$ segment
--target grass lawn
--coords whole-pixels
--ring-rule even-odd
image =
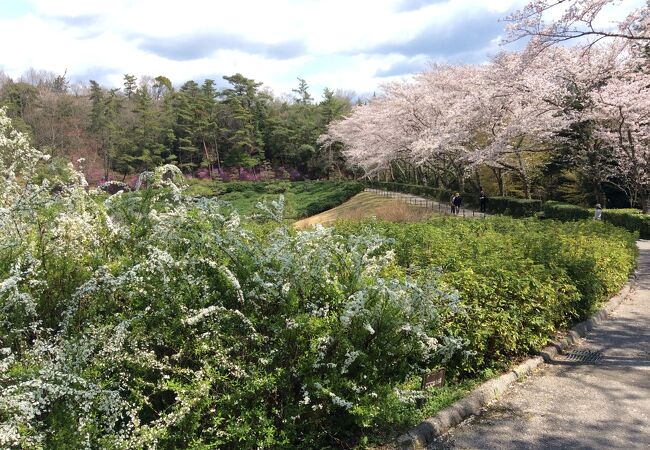
[[[298,228],[305,228],[318,224],[327,225],[341,219],[350,220],[363,219],[373,217],[380,219],[397,222],[410,222],[426,220],[434,214],[431,210],[410,205],[402,201],[381,196],[377,194],[369,192],[363,192],[358,194],[346,202],[336,207],[313,216],[298,221],[294,224]]]

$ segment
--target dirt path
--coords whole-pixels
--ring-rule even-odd
[[[599,325],[568,354],[561,356],[534,375],[508,392],[500,401],[489,408],[480,416],[469,420],[451,431],[442,439],[428,448],[460,449],[650,449],[650,241],[641,240],[638,244],[640,250],[638,278],[631,294],[613,313],[610,319]]]

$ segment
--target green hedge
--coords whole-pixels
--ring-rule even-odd
[[[410,184],[390,182],[370,181],[366,183],[369,187],[397,192],[408,193],[415,195],[423,196],[434,199],[441,202],[449,203],[453,194],[452,191],[442,188],[437,188],[426,186]],[[465,202],[465,198],[471,194],[467,194],[462,197]]]
[[[522,217],[531,216],[540,211],[543,203],[539,200],[521,199],[513,197],[489,197],[487,204],[487,212],[494,214],[498,214],[509,215],[515,217]],[[365,184],[373,188],[406,193],[432,198],[446,204],[450,202],[453,192],[443,188],[435,188],[426,186],[389,182],[370,181]],[[464,206],[472,208],[478,208],[479,204],[478,194],[471,192],[463,192],[461,195]]]
[[[487,212],[493,214],[500,214],[515,217],[523,217],[534,216],[537,212],[544,211],[544,217],[564,221],[573,221],[593,218],[593,210],[570,204],[553,201],[543,203],[539,200],[525,199],[510,197],[488,197]],[[616,209],[612,210],[603,210],[602,220],[624,228],[633,232],[638,232],[641,238],[650,238],[650,216],[637,209]],[[453,192],[442,188],[390,182],[368,181],[365,185],[374,188],[406,193],[432,198],[445,204],[449,203]],[[478,208],[478,194],[465,192],[461,194],[464,206],[472,208]]]
[[[330,209],[342,204],[355,195],[363,191],[364,187],[363,183],[346,181],[344,182],[329,182],[327,193],[316,200],[311,202],[304,206],[296,207],[297,217],[309,217]]]
[[[356,232],[370,228],[373,232],[393,239],[397,262],[411,273],[430,278],[438,269],[440,281],[459,292],[458,307],[464,312],[447,325],[455,335],[468,343],[465,354],[455,356],[446,367],[450,374],[476,374],[487,368],[504,367],[514,360],[546,345],[555,330],[587,317],[624,284],[635,264],[636,250],[633,234],[612,225],[589,221],[574,222],[540,221],[533,218],[520,219],[498,216],[479,221],[467,221],[441,217],[422,223],[397,224],[384,222],[342,223],[337,226],[339,231]]]
[[[523,199],[511,197],[492,197],[488,199],[487,208],[487,212],[494,214],[501,214],[516,217],[525,217],[532,216],[537,212],[541,211],[542,203],[540,200],[530,199]]]
[[[644,214],[641,210],[628,208],[629,209],[611,209],[603,210],[601,220],[623,228],[629,231],[634,232],[638,232],[641,238],[650,238],[650,215]],[[543,207],[544,217],[564,221],[573,221],[593,218],[594,210],[578,206],[554,201],[546,201]]]
[[[565,221],[569,221],[587,219],[593,217],[591,211],[585,208],[579,206],[553,201],[546,201],[543,206],[544,217],[554,219]]]
[[[644,214],[641,210],[633,209],[610,209],[602,211],[602,220],[624,228],[631,231],[638,231],[640,237],[645,239],[650,238],[650,215]]]

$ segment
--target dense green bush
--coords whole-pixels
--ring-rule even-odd
[[[440,280],[459,292],[462,314],[455,316],[448,326],[456,336],[467,341],[467,353],[457,354],[447,368],[452,374],[478,373],[485,368],[506,366],[515,358],[526,354],[545,344],[555,329],[587,316],[605,299],[621,287],[634,264],[636,251],[634,235],[613,226],[592,221],[565,223],[532,219],[518,220],[505,217],[497,217],[479,221],[467,221],[455,218],[441,218],[425,223],[396,224],[380,222],[338,224],[340,231],[354,232],[367,228],[374,233],[393,239],[398,263],[412,273],[424,273],[436,267],[441,271]]]
[[[626,229],[632,232],[638,233],[640,237],[645,239],[650,238],[650,216],[637,209],[630,209],[606,209],[602,211],[601,220]],[[589,219],[594,217],[594,210],[585,208],[579,206],[551,201],[546,201],[543,206],[544,216],[548,218],[566,221]]]
[[[602,211],[602,220],[624,228],[631,231],[638,232],[640,237],[644,239],[650,238],[650,215],[644,214],[641,210],[633,209],[608,209]]]
[[[281,201],[259,208],[269,218],[261,223],[243,222],[217,199],[186,196],[179,187],[183,176],[175,166],[162,167],[150,176],[147,189],[110,196],[88,191],[82,175],[70,169],[64,178],[38,179],[47,156],[29,146],[27,139],[10,131],[9,120],[0,112],[0,321],[0,448],[162,448],[319,448],[354,441],[361,430],[372,429],[387,402],[406,402],[420,391],[404,388],[404,383],[428,368],[443,365],[461,346],[443,325],[455,314],[454,295],[441,288],[435,277],[415,278],[396,265],[388,241],[372,234],[342,235],[329,228],[300,232],[281,224]],[[62,187],[51,193],[51,183]]]
[[[363,191],[364,187],[362,183],[354,182],[330,182],[332,185],[321,185],[328,188],[323,190],[326,195],[322,195],[309,203],[302,205],[296,206],[296,217],[308,217],[338,206],[348,200],[355,195]]]
[[[217,199],[184,200],[163,189],[113,196],[105,204],[55,202],[44,212],[50,226],[41,225],[47,239],[39,240],[38,222],[20,221],[22,237],[3,227],[3,235],[25,242],[24,249],[4,248],[0,255],[0,349],[0,386],[4,394],[0,401],[0,420],[12,433],[3,444],[25,441],[51,448],[171,448],[216,446],[222,448],[318,448],[345,439],[353,441],[361,429],[373,426],[386,400],[398,398],[394,388],[429,367],[442,365],[461,345],[441,324],[453,315],[453,296],[446,294],[432,278],[414,279],[394,264],[387,242],[370,234],[340,235],[327,228],[298,232],[283,226],[242,224],[237,215],[226,215]],[[56,246],[47,244],[49,236],[59,236]],[[74,191],[83,200],[83,189]]]
[[[489,197],[487,204],[487,212],[493,214],[501,214],[519,218],[522,217],[529,217],[542,210],[542,203],[540,200],[530,199],[523,199],[511,197]]]
[[[593,214],[587,209],[579,206],[553,201],[546,201],[543,206],[544,217],[547,218],[568,221],[579,220],[592,218]]]

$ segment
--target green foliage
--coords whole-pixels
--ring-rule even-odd
[[[54,179],[42,179],[38,174],[40,166],[49,162],[47,156],[30,147],[25,136],[14,132],[4,110],[0,109],[0,210],[0,422],[2,447],[16,448],[246,448],[294,448],[300,445],[316,448],[350,440],[374,423],[387,396],[394,395],[393,388],[431,365],[441,365],[460,345],[440,324],[453,313],[453,296],[439,289],[434,278],[414,279],[396,267],[387,242],[371,234],[341,235],[324,228],[300,232],[267,220],[262,226],[243,222],[217,199],[185,197],[182,192],[184,178],[176,166],[161,166],[147,178],[148,188],[129,194],[119,193],[99,201],[99,193],[89,193],[80,173],[72,171],[68,184],[57,178],[57,167],[45,171]],[[52,195],[49,184],[62,184],[62,190]]]
[[[429,389],[421,392],[418,396],[407,401],[400,397],[397,390],[383,402],[381,413],[376,419],[375,426],[371,435],[365,435],[361,438],[370,443],[374,442],[382,444],[396,438],[406,430],[416,425],[469,394],[478,384],[494,375],[487,371],[475,378],[470,378],[457,382],[446,382],[444,386]],[[401,385],[399,389],[416,391],[421,388],[422,377],[414,377]],[[360,444],[360,448],[366,447]]]
[[[650,238],[650,216],[637,209],[633,209],[608,209],[602,211],[602,220],[624,228],[633,232],[638,232],[640,237],[644,239]]]
[[[489,197],[487,204],[487,212],[493,214],[501,214],[516,217],[529,217],[542,210],[542,204],[541,200],[517,198],[513,197]]]
[[[220,200],[230,203],[239,213],[249,215],[255,211],[257,203],[261,201],[276,200],[280,194],[284,195],[285,201],[285,218],[301,218],[311,216],[340,205],[364,189],[363,183],[348,181],[259,182],[233,182],[225,183],[194,180],[186,193],[197,197],[218,196]]]
[[[637,209],[629,208],[625,209],[608,209],[602,210],[601,220],[626,229],[631,232],[638,233],[641,238],[645,239],[650,238],[650,216]],[[547,201],[544,205],[544,217],[565,221],[587,219],[593,218],[593,209],[589,209],[578,206],[551,201]]]
[[[338,206],[363,190],[363,184],[356,182],[339,181],[341,182],[311,182],[315,189],[311,190],[308,202],[296,207],[296,211],[297,217],[308,217]],[[303,191],[304,194],[309,191]]]
[[[28,83],[22,82],[14,82],[10,81],[2,88],[2,97],[0,105],[6,107],[7,115],[14,120],[14,126],[22,132],[26,132],[28,128],[26,121],[29,110],[38,103],[38,89],[34,86]]]
[[[532,219],[518,220],[505,217],[496,217],[478,221],[470,221],[454,218],[439,218],[426,223],[395,224],[382,222],[356,223],[341,223],[339,231],[355,232],[360,229],[369,229],[382,236],[394,239],[398,264],[411,273],[422,273],[436,267],[441,271],[440,281],[459,292],[459,305],[465,313],[456,316],[447,326],[455,336],[466,341],[467,352],[456,354],[447,367],[451,374],[476,374],[487,368],[508,366],[512,360],[542,347],[557,328],[587,316],[605,299],[621,287],[634,265],[636,248],[633,235],[613,226],[592,221],[564,223]]]
[[[197,197],[211,197],[216,195],[222,192],[221,185],[224,183],[208,180],[203,180],[196,178],[188,178],[188,187],[186,191],[187,194]]]
[[[587,209],[579,206],[553,201],[546,201],[543,206],[544,218],[556,219],[564,221],[580,220],[592,218],[593,214]]]
[[[385,241],[370,234],[342,235],[322,228],[307,232],[295,232],[289,228],[242,226],[237,215],[225,216],[217,200],[173,204],[174,197],[161,189],[111,197],[106,204],[76,205],[78,213],[108,214],[113,225],[92,220],[91,216],[68,231],[69,240],[45,248],[36,231],[26,243],[49,262],[31,273],[29,258],[19,270],[8,264],[0,267],[0,276],[13,284],[0,296],[3,306],[18,304],[23,296],[35,299],[35,309],[28,315],[8,315],[5,307],[0,320],[4,355],[0,385],[8,396],[0,401],[0,415],[22,437],[55,449],[82,446],[106,448],[178,448],[183,446],[233,448],[320,447],[353,438],[374,424],[386,399],[397,396],[392,388],[430,365],[441,365],[460,344],[440,324],[453,314],[453,298],[437,288],[433,277],[415,280],[395,266]],[[55,208],[44,217],[61,240],[61,221],[70,211]],[[35,347],[19,332],[27,328],[38,334],[43,343]],[[17,414],[21,399],[37,397],[32,406]],[[20,372],[21,364],[36,367],[32,372]],[[48,285],[48,290],[31,287]]]
[[[43,79],[36,85],[8,80],[0,85],[0,106],[4,105],[17,128],[32,135],[34,143],[49,145],[53,151],[70,159],[82,149],[89,164],[88,173],[93,175],[92,183],[110,179],[116,172],[125,176],[168,163],[176,164],[186,173],[194,173],[203,168],[211,174],[217,171],[234,172],[238,169],[270,167],[297,171],[305,178],[346,178],[348,174],[339,143],[322,150],[317,140],[331,122],[351,110],[350,98],[326,89],[322,103],[314,103],[305,80],[300,81],[297,98],[276,98],[259,82],[239,74],[223,77],[228,86],[219,90],[214,80],[207,79],[200,83],[190,80],[175,89],[168,77],[162,76],[138,79],[133,75],[125,74],[123,88],[106,89],[93,79],[89,81],[87,98],[67,91],[65,78],[59,76],[50,81]]]

